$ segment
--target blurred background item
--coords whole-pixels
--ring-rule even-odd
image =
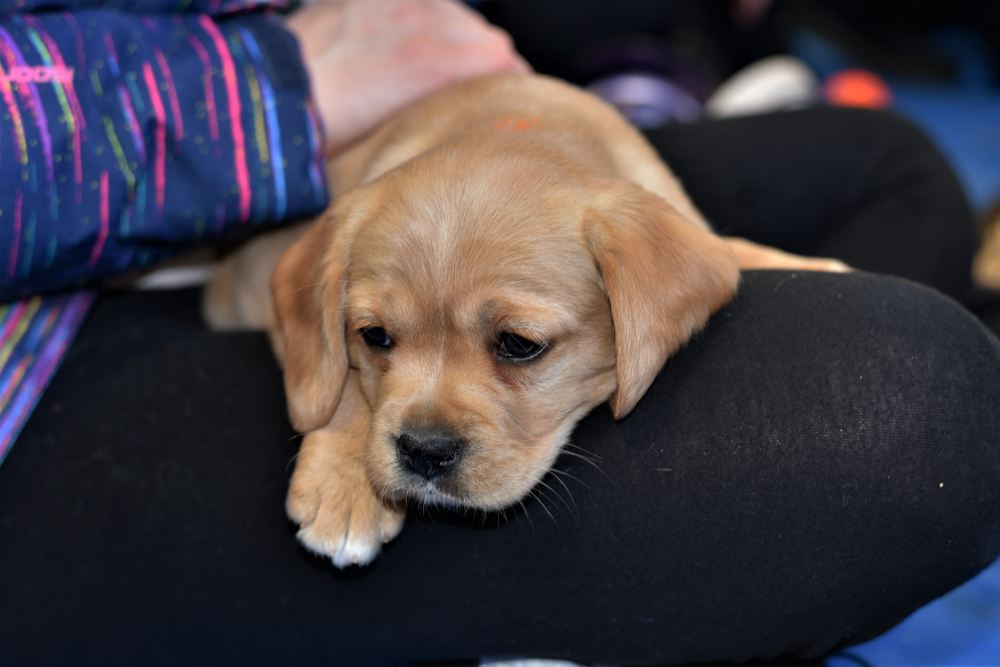
[[[984,215],[982,246],[973,267],[974,277],[979,284],[995,290],[1000,290],[1000,200]]]
[[[1000,2],[916,0],[641,0],[548,0],[538,3],[521,0],[486,0],[476,3],[488,18],[511,32],[520,50],[536,69],[587,86],[617,106],[638,125],[647,129],[669,122],[688,122],[701,117],[770,111],[810,104],[822,96],[828,103],[891,109],[912,119],[930,134],[953,164],[975,208],[982,213],[1000,199],[1000,93],[997,76],[1000,65]]]
[[[801,108],[817,103],[820,99],[821,91],[818,78],[804,62],[791,56],[769,56],[747,66],[730,77],[717,88],[706,103],[705,112],[709,117],[725,117]]]

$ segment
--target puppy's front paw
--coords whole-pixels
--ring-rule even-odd
[[[337,567],[368,564],[375,558],[383,544],[394,538],[401,530],[405,515],[401,509],[381,500],[368,479],[362,463],[356,458],[340,457],[329,451],[319,451],[315,439],[324,437],[319,432],[306,436],[297,466],[292,478],[286,505],[288,516],[300,526],[297,536],[300,542],[311,552],[330,558]]]

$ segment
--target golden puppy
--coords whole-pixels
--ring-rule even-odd
[[[501,74],[453,86],[406,110],[330,164],[335,205],[311,226],[262,241],[222,269],[207,294],[206,315],[215,326],[266,325],[283,368],[291,423],[305,434],[286,505],[303,545],[341,565],[368,563],[401,528],[405,499],[479,508],[501,508],[519,500],[545,475],[579,419],[606,399],[619,419],[635,406],[668,358],[734,296],[740,268],[845,269],[839,262],[796,257],[746,241],[716,237],[651,147],[611,108],[589,94],[550,78]],[[273,307],[264,285],[276,260],[272,281]]]

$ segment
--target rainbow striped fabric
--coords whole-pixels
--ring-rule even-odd
[[[290,219],[315,214],[327,205],[322,158],[322,137],[308,101],[309,83],[295,41],[275,15],[260,11],[214,16],[202,13],[138,14],[76,2],[85,9],[0,15],[0,172],[0,300],[81,284],[96,277],[118,273],[167,257],[182,247]],[[135,4],[144,8],[157,3],[149,0]],[[231,10],[234,3],[212,3]]]
[[[24,424],[53,375],[59,362],[93,301],[94,293],[89,290],[65,295],[32,298],[0,306],[0,464],[3,461]]]
[[[316,214],[329,203],[324,176],[322,134],[309,99],[309,83],[296,42],[271,9],[288,5],[286,0],[0,0],[0,313],[0,459],[5,454],[48,381],[93,298],[92,293],[36,298],[35,294],[84,287],[100,277],[140,268],[193,245]]]

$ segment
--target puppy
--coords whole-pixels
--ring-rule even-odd
[[[282,367],[292,425],[304,435],[286,506],[304,546],[342,566],[367,563],[401,530],[405,500],[495,510],[519,501],[547,472],[579,419],[606,400],[617,420],[625,417],[641,398],[667,359],[735,295],[741,267],[845,271],[837,261],[797,257],[742,240],[717,237],[653,150],[617,112],[593,96],[557,80],[533,75],[496,75],[456,85],[417,103],[338,157],[329,167],[336,203],[314,224],[261,241],[223,267],[206,294],[206,316],[216,327],[259,326],[267,329]]]

